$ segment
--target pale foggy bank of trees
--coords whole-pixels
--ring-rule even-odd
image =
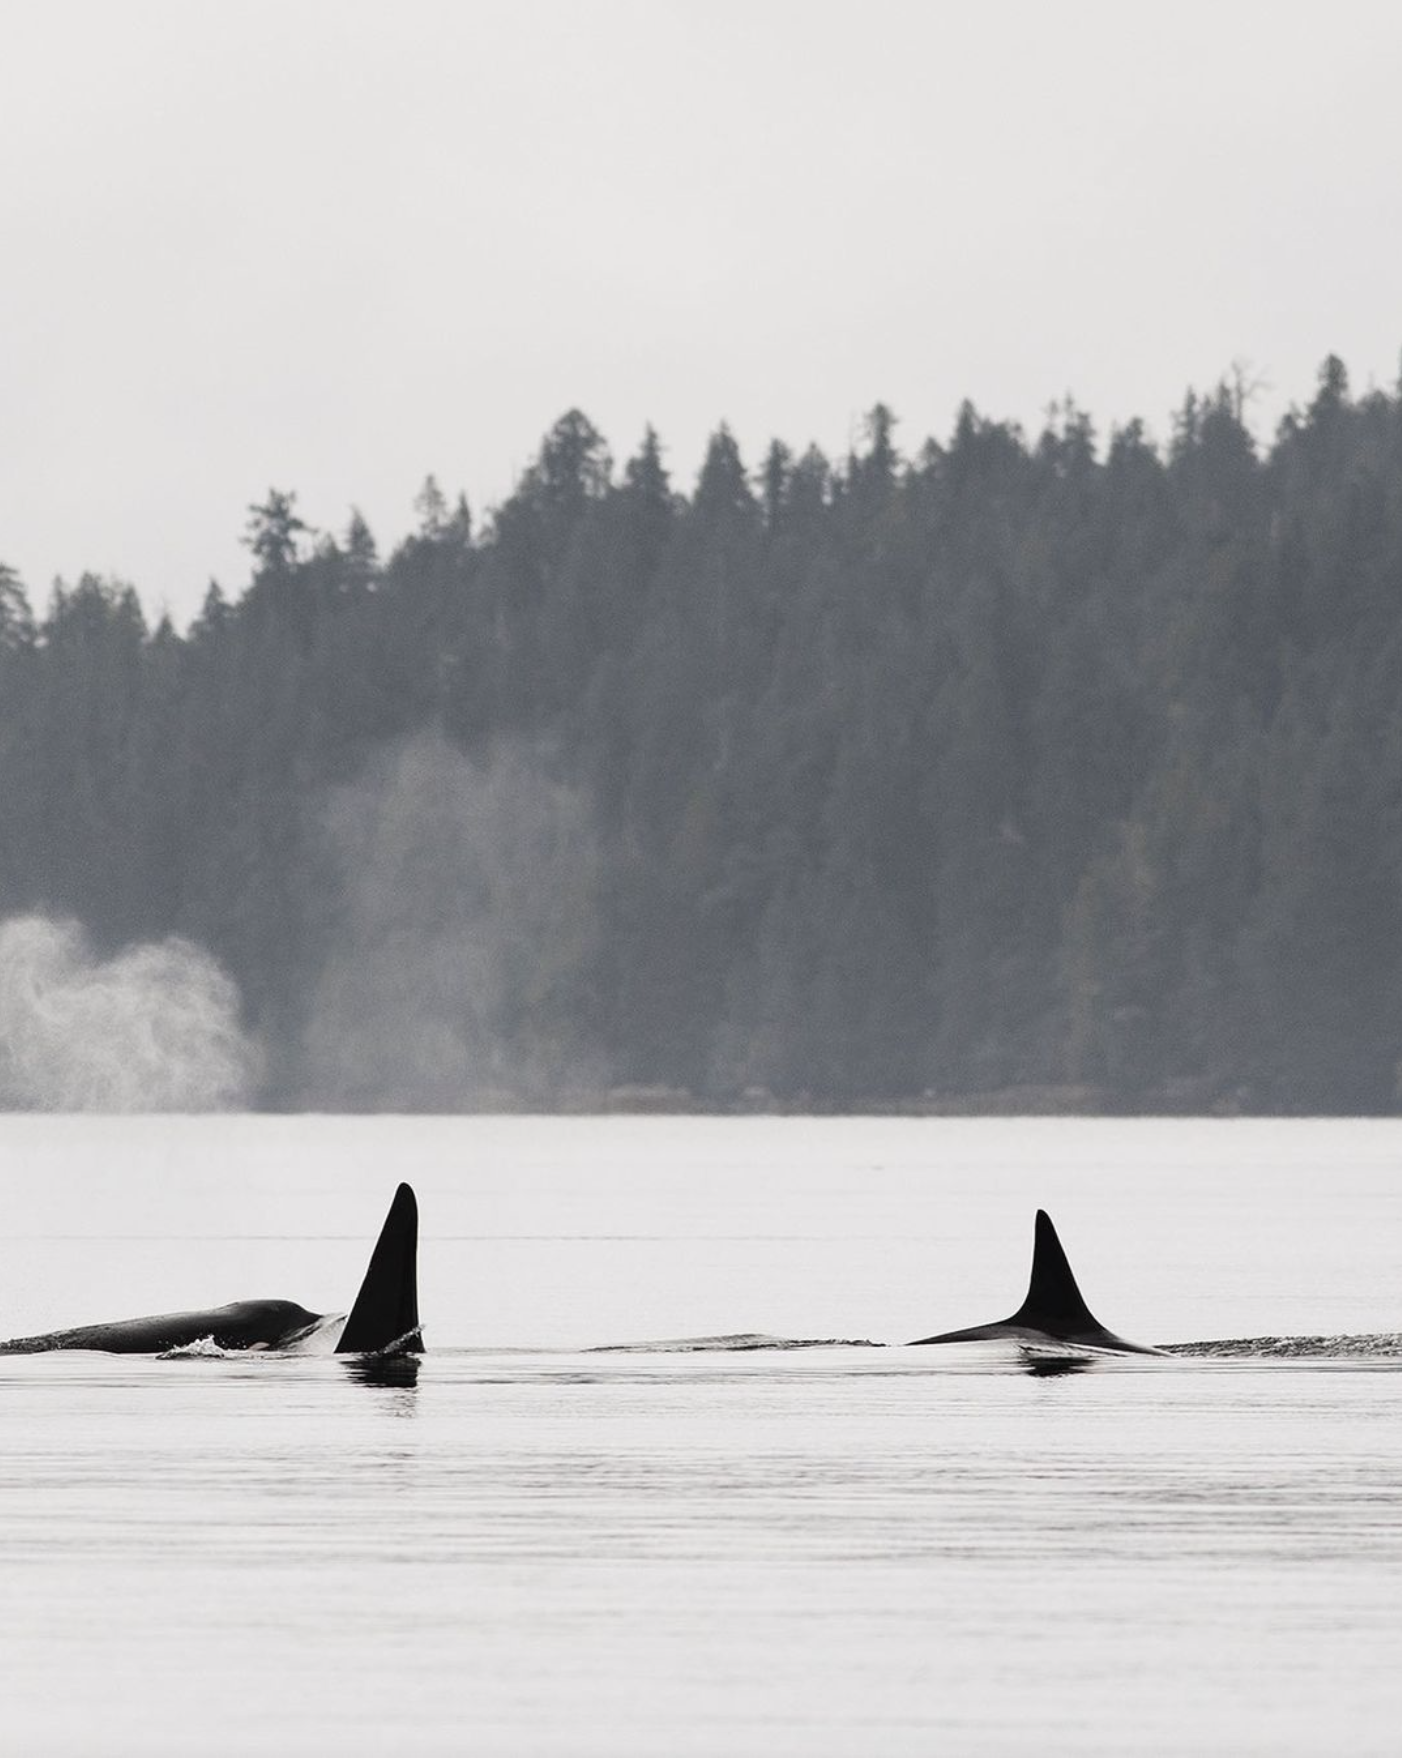
[[[1398,1108],[1402,1026],[1402,392],[1354,396],[1331,358],[1312,401],[1258,448],[1232,386],[1184,403],[1162,448],[1134,423],[1100,443],[1069,405],[1034,439],[965,407],[949,440],[900,451],[891,415],[878,406],[854,454],[837,462],[780,445],[747,460],[722,428],[690,493],[673,484],[653,434],[618,468],[583,414],[562,417],[513,494],[479,529],[429,481],[417,502],[418,530],[385,555],[359,516],[337,537],[307,531],[288,492],[251,509],[252,582],[235,602],[213,587],[188,632],[148,625],[131,588],[92,576],[56,589],[41,621],[8,569],[0,583],[0,916],[81,923],[98,970],[151,943],[216,960],[242,998],[235,1062],[266,1105],[430,1109],[591,1103],[613,1088],[669,1089],[707,1105],[1163,1108],[1388,1111]],[[6,1005],[45,1010],[38,980]]]

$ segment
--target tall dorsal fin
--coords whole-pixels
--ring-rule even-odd
[[[1044,1331],[1053,1336],[1075,1336],[1104,1330],[1085,1303],[1054,1227],[1046,1212],[1039,1209],[1036,1214],[1033,1257],[1028,1291],[1021,1308],[1006,1322]]]
[[[398,1344],[399,1352],[422,1351],[417,1302],[416,1267],[418,1216],[415,1195],[407,1183],[399,1184],[370,1259],[366,1274],[337,1346],[337,1353],[383,1352]]]
[[[1128,1341],[1106,1330],[1087,1308],[1049,1216],[1039,1209],[1036,1215],[1033,1260],[1028,1290],[1022,1306],[1007,1319],[915,1340],[924,1345],[1009,1338],[1023,1342],[1031,1332],[1054,1342],[1078,1344],[1089,1348],[1135,1354],[1160,1355],[1160,1350]]]

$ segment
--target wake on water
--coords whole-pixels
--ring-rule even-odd
[[[1194,1341],[1158,1345],[1161,1355],[1130,1356],[1117,1351],[1048,1339],[1045,1343],[1016,1339],[996,1339],[949,1345],[965,1360],[980,1353],[992,1359],[1013,1356],[1027,1361],[1072,1360],[1089,1365],[1153,1365],[1157,1359],[1261,1361],[1294,1360],[1384,1361],[1396,1358],[1402,1366],[1402,1333],[1328,1336],[1282,1336]],[[867,1339],[839,1338],[792,1338],[759,1333],[730,1334],[600,1345],[584,1351],[591,1354],[616,1354],[787,1351],[822,1349],[900,1347]]]
[[[588,1349],[584,1353],[667,1353],[781,1351],[826,1348],[884,1347],[867,1339],[825,1338],[814,1339],[781,1337],[758,1333],[736,1333],[715,1336],[603,1345]]]
[[[1402,1333],[1324,1336],[1291,1336],[1212,1340],[1162,1345],[1165,1353],[1182,1358],[1195,1359],[1278,1360],[1312,1359],[1375,1360],[1402,1356]]]

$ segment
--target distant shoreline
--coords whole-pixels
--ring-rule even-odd
[[[549,1096],[500,1090],[477,1094],[460,1108],[423,1108],[414,1114],[470,1116],[535,1115],[580,1116],[775,1117],[1048,1118],[1211,1118],[1321,1116],[1393,1116],[1394,1112],[1291,1112],[1265,1106],[1248,1093],[1216,1093],[1186,1082],[1132,1096],[1085,1085],[1029,1085],[982,1092],[913,1095],[905,1098],[824,1100],[807,1094],[786,1098],[755,1090],[739,1096],[710,1097],[674,1087],[632,1085],[592,1091],[570,1091]],[[376,1115],[383,1106],[350,1102],[344,1108],[348,1114]],[[267,1107],[271,1114],[296,1114],[300,1107]]]

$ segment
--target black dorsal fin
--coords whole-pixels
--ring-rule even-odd
[[[1021,1307],[1007,1322],[1043,1331],[1052,1336],[1079,1336],[1104,1330],[1086,1305],[1051,1220],[1045,1211],[1039,1209],[1036,1214],[1033,1258],[1028,1292]]]
[[[416,1277],[418,1219],[416,1199],[410,1185],[401,1182],[395,1194],[337,1348],[337,1353],[360,1353],[380,1351],[421,1352]]]
[[[1020,1308],[1005,1320],[915,1340],[924,1345],[1011,1338],[1018,1341],[1042,1339],[1123,1353],[1156,1355],[1163,1352],[1125,1340],[1106,1330],[1093,1316],[1083,1298],[1049,1216],[1040,1209],[1036,1215],[1033,1261],[1027,1294]]]

